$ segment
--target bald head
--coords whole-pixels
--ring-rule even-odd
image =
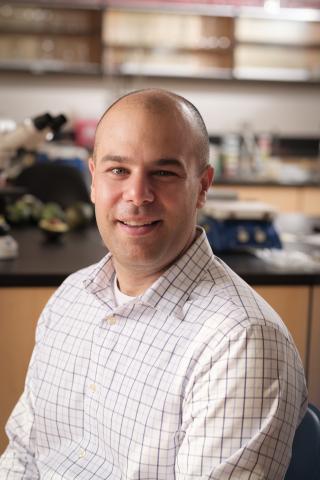
[[[108,108],[102,116],[97,127],[93,157],[95,158],[100,135],[103,128],[104,121],[113,110],[120,107],[130,106],[139,109],[144,109],[149,113],[156,116],[169,115],[176,118],[178,122],[184,122],[187,127],[186,132],[192,136],[187,139],[192,141],[192,146],[195,157],[197,161],[199,172],[201,172],[208,166],[209,160],[209,143],[207,130],[201,115],[197,109],[193,104],[183,97],[168,91],[160,89],[145,89],[128,93],[118,99],[112,104]]]

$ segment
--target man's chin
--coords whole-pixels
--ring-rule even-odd
[[[119,263],[129,266],[133,269],[140,270],[147,269],[151,266],[155,266],[159,264],[159,256],[155,251],[154,254],[149,252],[133,250],[127,249],[124,255],[117,255],[116,257]]]
[[[126,244],[120,252],[118,248],[113,251],[110,249],[113,256],[115,267],[120,266],[129,271],[142,272],[146,274],[159,272],[160,273],[165,270],[169,260],[167,261],[165,253],[160,251],[160,247],[153,244],[151,249],[150,245],[136,246]]]

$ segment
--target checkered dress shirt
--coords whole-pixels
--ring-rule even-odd
[[[292,439],[296,428],[305,411],[307,398],[303,370],[299,356],[286,327],[270,306],[220,260],[213,255],[203,232],[184,255],[142,295],[123,305],[116,307],[112,285],[114,270],[110,253],[99,263],[71,275],[54,294],[41,315],[37,330],[36,344],[28,372],[25,389],[6,426],[10,443],[0,462],[0,479],[82,480],[97,479],[185,480],[198,479],[277,480],[283,478],[290,459]]]

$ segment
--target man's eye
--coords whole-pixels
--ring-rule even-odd
[[[156,175],[162,177],[174,176],[176,175],[175,172],[163,170],[160,170],[153,173]]]
[[[117,175],[123,175],[127,173],[127,170],[123,168],[119,167],[118,167],[111,169],[112,174]]]

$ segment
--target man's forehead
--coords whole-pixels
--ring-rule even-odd
[[[105,148],[117,145],[117,151],[108,152],[118,154],[120,145],[129,147],[131,143],[136,146],[136,140],[141,142],[144,134],[148,145],[151,141],[154,149],[161,148],[163,154],[176,157],[188,152],[193,154],[199,143],[199,129],[189,108],[180,99],[163,94],[152,95],[148,92],[139,92],[122,98],[110,107],[100,121],[96,132],[95,145],[95,155],[103,149],[105,154]],[[124,149],[125,153],[129,150]]]
[[[101,140],[105,135],[109,137],[120,138],[123,136],[138,130],[143,132],[146,127],[154,126],[154,133],[160,135],[160,127],[162,135],[181,135],[189,139],[192,128],[188,120],[183,117],[179,111],[173,107],[172,109],[165,109],[150,108],[144,103],[136,101],[123,101],[120,105],[116,105],[101,119],[96,132],[96,140]],[[150,135],[150,128],[147,133]]]
[[[102,125],[112,119],[114,121],[123,114],[130,116],[136,115],[140,113],[155,115],[159,118],[162,116],[180,117],[180,121],[184,117],[188,117],[189,112],[183,103],[175,98],[163,93],[157,95],[147,92],[138,92],[122,98],[110,107],[100,120],[100,124]]]

